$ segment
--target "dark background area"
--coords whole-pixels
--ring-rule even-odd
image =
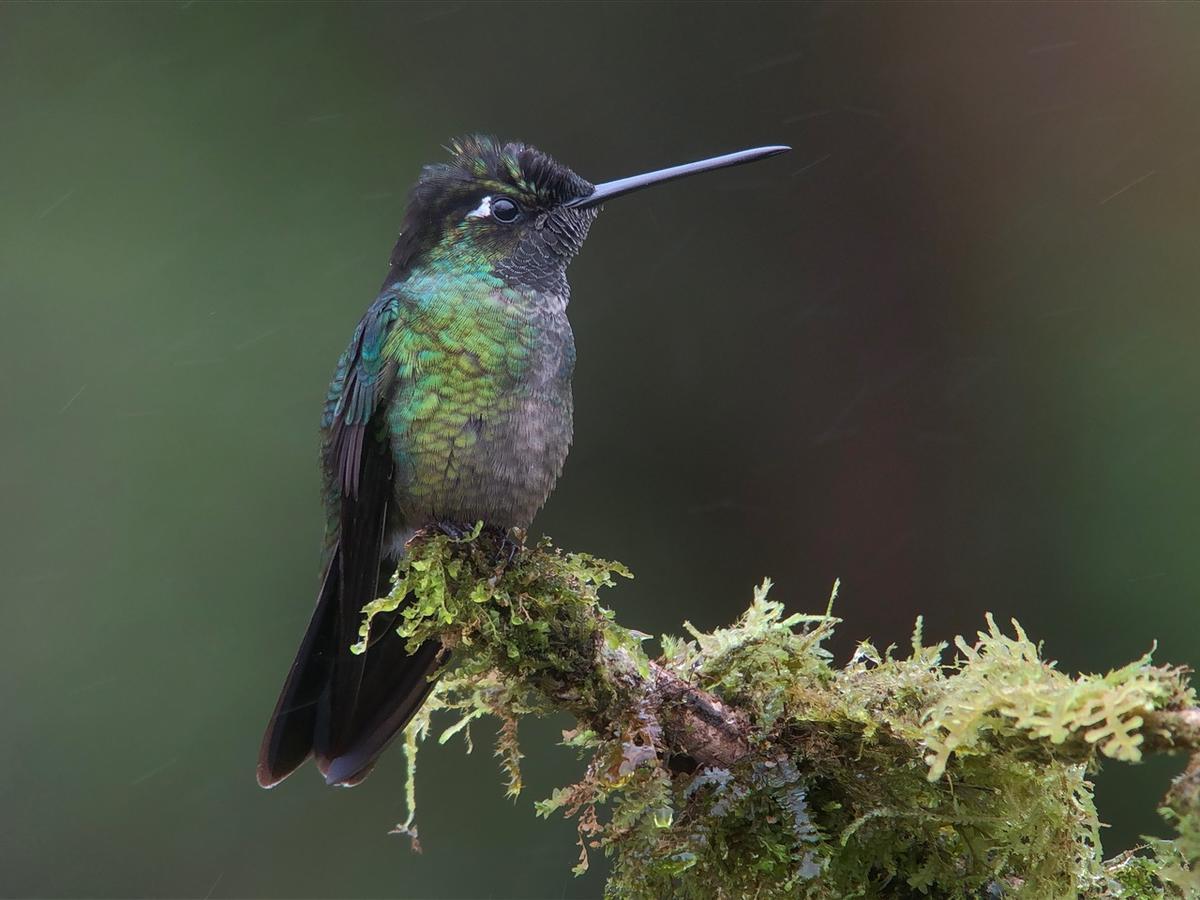
[[[1168,4],[860,5],[30,5],[0,5],[0,498],[7,526],[0,547],[5,652],[0,658],[0,892],[34,896],[264,896],[591,897],[602,891],[603,865],[574,880],[574,825],[535,820],[531,804],[580,771],[572,753],[552,745],[564,721],[523,727],[527,793],[508,803],[482,727],[471,757],[456,742],[424,751],[418,785],[423,856],[386,832],[403,814],[403,758],[393,750],[361,789],[327,790],[310,768],[269,793],[253,784],[258,739],[313,602],[320,537],[316,420],[333,363],[382,278],[410,182],[452,136],[475,129],[532,142],[597,181],[761,143],[792,143],[790,156],[646,192],[609,205],[571,274],[578,351],[576,444],[559,487],[534,527],[565,546],[622,559],[638,576],[609,595],[623,623],[654,633],[730,622],[765,574],[792,610],[819,611],[840,575],[838,660],[861,638],[904,644],[920,612],[929,638],[975,632],[987,611],[1019,618],[1066,670],[1103,671],[1158,645],[1157,660],[1198,665],[1200,286],[1200,7]],[[1109,852],[1165,829],[1153,810],[1176,765],[1111,766],[1097,781]]]

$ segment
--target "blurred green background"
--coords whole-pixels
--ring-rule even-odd
[[[822,609],[834,576],[841,576],[839,659],[861,638],[904,642],[919,611],[936,638],[976,629],[985,610],[1020,618],[1067,670],[1105,670],[1159,643],[1158,660],[1200,665],[1200,485],[1200,311],[1200,7],[1180,5],[235,5],[186,2],[130,5],[0,5],[0,497],[7,525],[0,549],[6,651],[0,659],[0,892],[45,897],[586,897],[600,894],[604,865],[575,880],[572,824],[534,820],[531,803],[579,772],[572,753],[552,746],[563,721],[523,728],[527,793],[511,805],[487,748],[428,747],[418,782],[423,856],[386,831],[402,814],[403,760],[393,750],[362,789],[330,790],[308,769],[269,793],[254,786],[256,744],[313,603],[320,536],[316,419],[332,365],[382,277],[410,181],[453,135],[476,129],[533,142],[596,181],[759,143],[791,142],[790,156],[611,203],[573,269],[577,434],[562,482],[535,526],[565,545],[625,560],[639,576],[609,596],[624,623],[654,633],[729,622],[765,574],[792,609]],[[1163,829],[1153,810],[1177,765],[1167,762],[1104,772],[1098,797],[1110,851]]]

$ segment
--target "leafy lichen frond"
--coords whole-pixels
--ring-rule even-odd
[[[1104,676],[1090,675],[1071,678],[1040,658],[1039,648],[1030,641],[1019,624],[1013,620],[1014,638],[1003,634],[990,614],[986,615],[987,631],[980,631],[973,646],[960,637],[955,642],[960,654],[941,698],[930,706],[924,721],[931,780],[941,778],[952,755],[991,751],[1004,740],[1043,740],[1055,746],[1081,742],[1096,746],[1103,755],[1119,760],[1135,763],[1141,759],[1143,714],[1181,696],[1182,687],[1176,672],[1151,666],[1151,654]]]

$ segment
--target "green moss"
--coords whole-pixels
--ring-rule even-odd
[[[1087,749],[1077,744],[1095,745],[1104,756],[1133,763],[1141,759],[1143,713],[1176,700],[1188,702],[1177,671],[1153,668],[1150,655],[1104,676],[1087,675],[1072,679],[1040,659],[1040,649],[1031,643],[1014,620],[1015,638],[1006,637],[987,614],[988,631],[980,633],[973,647],[960,637],[955,642],[959,652],[953,680],[948,682],[942,699],[928,710],[925,732],[931,780],[941,776],[952,753],[962,756],[983,747],[985,753],[1007,741],[1044,741],[1069,750],[1071,755],[1086,755]]]
[[[905,656],[864,643],[847,666],[835,667],[824,645],[839,621],[830,615],[788,615],[763,583],[736,624],[704,634],[686,624],[688,639],[663,637],[658,667],[744,713],[749,754],[729,766],[667,766],[679,758],[646,702],[652,664],[641,649],[645,636],[617,625],[597,594],[627,572],[620,564],[556,550],[545,540],[500,566],[494,538],[476,533],[461,542],[438,535],[415,544],[391,594],[368,607],[367,617],[400,608],[400,632],[413,647],[434,636],[456,649],[456,667],[441,682],[408,735],[410,761],[433,712],[450,709],[458,718],[441,736],[470,735],[470,722],[488,713],[502,722],[497,747],[511,796],[521,791],[517,722],[522,715],[568,710],[581,722],[563,741],[588,760],[582,778],[537,804],[538,814],[577,817],[583,870],[591,848],[614,858],[608,893],[615,897],[1183,897],[1194,889],[1200,850],[1200,775],[1181,775],[1164,808],[1181,835],[1103,863],[1090,777],[1103,757],[1135,763],[1142,755],[1144,717],[1151,711],[1191,706],[1196,698],[1179,670],[1154,666],[1149,656],[1104,675],[1067,676],[1048,662],[1015,622],[1010,637],[991,618],[973,642],[958,638],[950,660],[945,645],[924,646],[920,620]],[[416,837],[411,817],[402,829]]]

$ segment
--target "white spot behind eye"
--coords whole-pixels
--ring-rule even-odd
[[[488,218],[491,214],[491,196],[485,196],[477,208],[467,214],[466,218]]]

